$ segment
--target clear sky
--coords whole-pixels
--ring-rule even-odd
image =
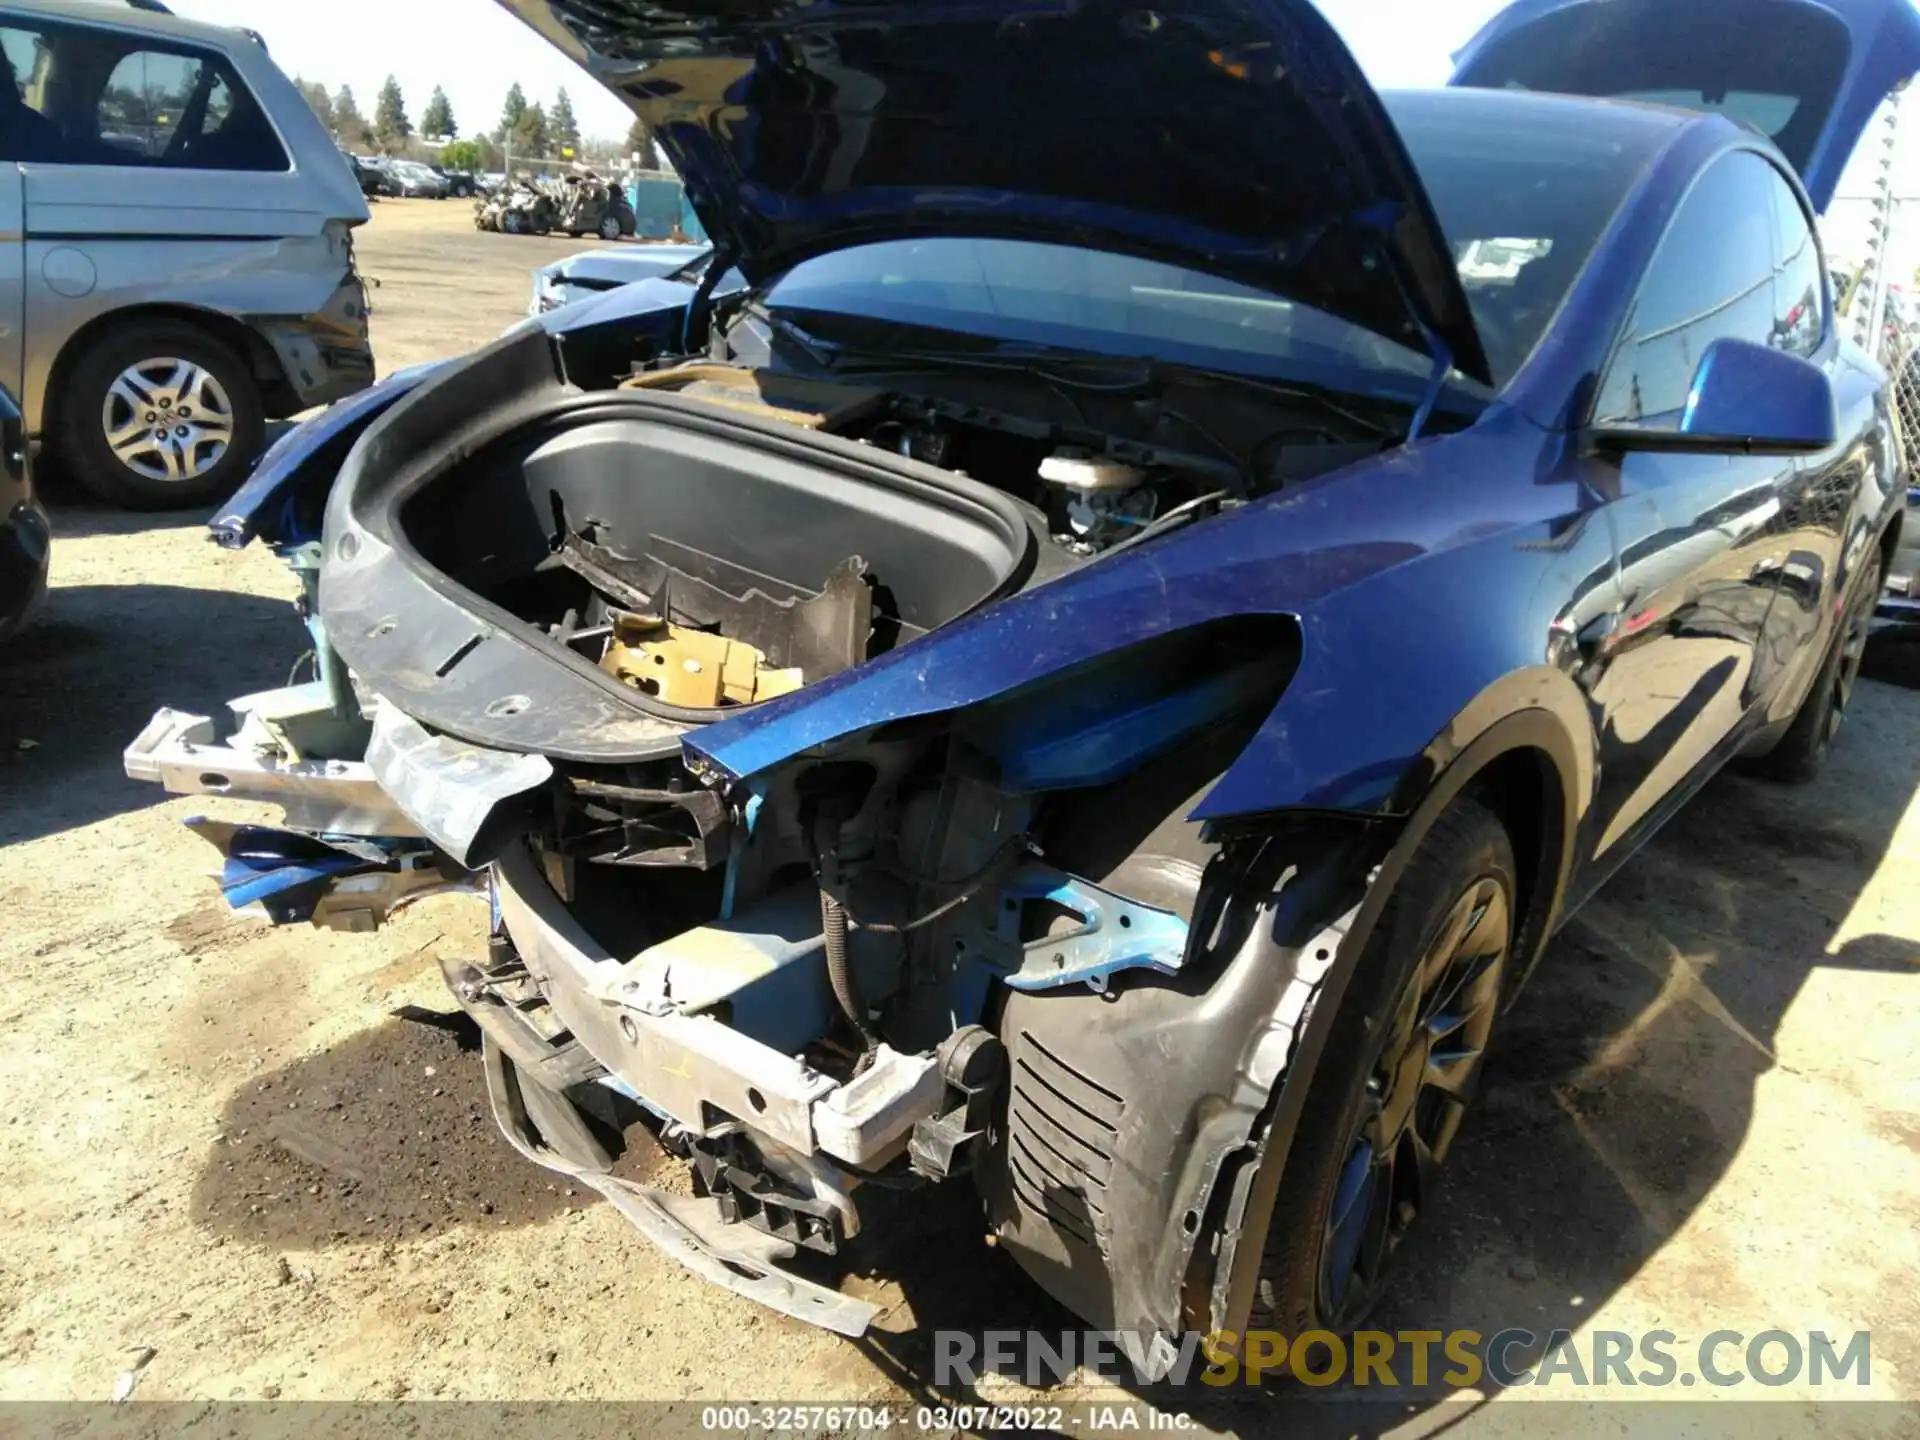
[[[518,80],[530,100],[551,104],[556,90],[567,86],[584,135],[623,137],[632,119],[626,107],[490,0],[169,0],[178,14],[259,30],[284,70],[333,87],[351,83],[363,113],[371,116],[379,88],[388,73],[396,76],[416,122],[434,85],[444,86],[463,134],[494,128],[508,87]],[[1442,84],[1451,70],[1449,58],[1506,0],[1319,0],[1320,8],[1353,50],[1368,76],[1380,87]],[[1842,253],[1857,250],[1867,212],[1864,203],[1841,199],[1829,214],[1829,246]],[[1907,135],[1897,173],[1901,190],[1920,194],[1920,102],[1920,95],[1908,103]],[[1913,206],[1914,222],[1898,227],[1902,249],[1914,251],[1903,267],[1920,260],[1920,206]],[[1865,194],[1868,168],[1859,158],[1839,189],[1842,196]]]

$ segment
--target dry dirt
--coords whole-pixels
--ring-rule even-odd
[[[55,589],[43,621],[0,671],[0,1296],[0,1398],[104,1399],[134,1347],[152,1347],[140,1397],[874,1398],[924,1393],[932,1329],[1067,1325],[981,1236],[963,1196],[903,1210],[844,1278],[889,1308],[875,1333],[856,1345],[804,1327],[702,1284],[653,1251],[616,1213],[513,1155],[487,1117],[476,1050],[438,978],[435,956],[480,944],[481,906],[457,896],[430,901],[372,939],[267,929],[229,918],[206,872],[215,855],[178,823],[189,814],[258,814],[239,804],[170,799],[121,775],[119,752],[158,704],[199,710],[282,681],[302,643],[286,576],[268,554],[222,552],[203,541],[200,516],[132,517],[56,497]],[[1874,1332],[1870,1395],[1920,1401],[1920,806],[1920,645],[1883,639],[1829,773],[1806,790],[1721,778],[1568,929],[1512,1018],[1487,1092],[1452,1163],[1451,1186],[1382,1322],[1386,1328],[1665,1328],[1692,1342],[1713,1329]],[[581,245],[474,233],[463,203],[384,202],[361,238],[383,368],[460,351],[497,335],[525,306],[528,268]],[[1211,1419],[1254,1434],[1302,1410],[1285,1394]]]

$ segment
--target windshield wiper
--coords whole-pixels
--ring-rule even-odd
[[[776,312],[759,299],[751,296],[740,302],[740,314],[757,319],[775,334],[789,341],[823,371],[842,368],[842,358],[846,353],[843,347],[814,335],[790,319]]]

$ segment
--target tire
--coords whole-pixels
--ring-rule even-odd
[[[615,215],[609,214],[600,221],[598,228],[598,233],[601,239],[611,242],[619,240],[623,233],[620,219]]]
[[[509,211],[501,218],[500,227],[504,233],[517,235],[524,232],[524,222],[519,212]]]
[[[1814,682],[1786,733],[1771,751],[1746,763],[1743,768],[1761,777],[1789,783],[1807,783],[1818,775],[1842,725],[1857,681],[1867,638],[1883,582],[1884,562],[1877,548],[1857,579]]]
[[[1410,1226],[1432,1208],[1435,1182],[1478,1081],[1510,974],[1517,894],[1512,844],[1492,811],[1466,795],[1443,814],[1421,844],[1385,907],[1347,988],[1312,1081],[1277,1190],[1249,1325],[1296,1337],[1312,1329],[1346,1334],[1359,1325],[1381,1293]],[[1403,1034],[1411,1042],[1400,1065],[1388,1066]],[[1412,1128],[1381,1144],[1403,1113]],[[1384,1173],[1372,1158],[1382,1150],[1392,1158]],[[1427,1080],[1444,1076],[1457,1099]]]
[[[135,510],[163,510],[208,505],[231,494],[250,471],[264,444],[265,417],[258,385],[244,357],[208,331],[185,321],[153,320],[120,325],[93,340],[73,365],[65,383],[56,430],[60,450],[77,481],[99,498]],[[186,407],[185,424],[155,423],[155,431],[172,430],[163,443],[146,429],[146,416],[180,415],[175,405]],[[125,438],[117,452],[109,440],[109,426]]]

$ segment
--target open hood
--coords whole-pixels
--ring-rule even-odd
[[[685,0],[627,5],[598,0],[500,0],[629,103],[650,128],[683,178],[702,224],[754,284],[809,256],[863,242],[919,234],[1004,236],[1126,251],[1239,281],[1334,314],[1487,381],[1486,364],[1445,238],[1398,135],[1350,54],[1308,0],[1175,0],[1150,8],[1114,0]]]
[[[1520,0],[1495,16],[1457,55],[1453,84],[1647,100],[1725,113],[1765,131],[1799,172],[1816,208],[1826,210],[1859,137],[1883,98],[1920,69],[1920,11],[1912,0]]]

